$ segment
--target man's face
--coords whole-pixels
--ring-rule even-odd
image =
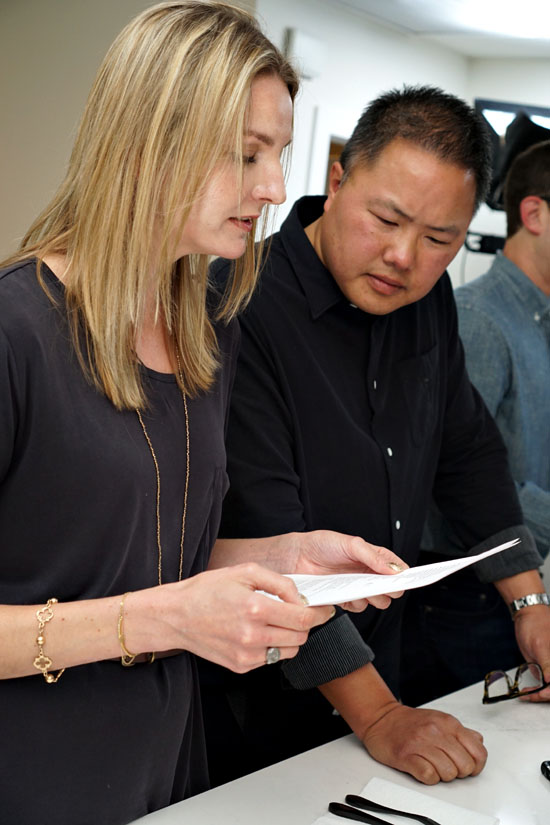
[[[373,163],[357,165],[343,184],[341,164],[335,163],[331,171],[330,191],[322,218],[307,231],[319,256],[348,300],[364,311],[382,315],[419,300],[429,292],[461,247],[474,210],[475,180],[470,171],[441,160],[434,155],[406,140],[394,139]]]

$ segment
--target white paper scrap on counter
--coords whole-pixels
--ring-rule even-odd
[[[336,605],[355,600],[388,593],[408,590],[429,585],[457,571],[519,543],[520,539],[514,539],[482,553],[472,556],[413,567],[396,574],[353,574],[311,575],[289,574],[301,594],[306,597],[310,606],[329,605]]]
[[[373,777],[361,792],[362,796],[383,805],[394,808],[422,814],[446,825],[499,825],[499,819],[493,815],[482,813],[436,798],[428,793],[410,789],[378,777]],[[404,824],[403,817],[399,817],[390,821]],[[386,819],[391,820],[388,814],[376,814]]]
[[[391,808],[423,815],[432,819],[442,825],[499,825],[500,819],[492,815],[479,812],[440,799],[431,795],[429,788],[423,793],[377,777],[372,777],[359,795],[369,800]],[[380,821],[391,825],[404,825],[411,820],[399,815],[375,812],[369,812],[371,816],[378,817]],[[314,821],[313,825],[335,825],[346,821],[334,814],[326,813]],[[343,798],[335,801],[345,802]]]

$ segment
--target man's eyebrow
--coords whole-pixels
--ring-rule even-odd
[[[404,212],[396,203],[391,200],[376,199],[372,202],[377,205],[384,206],[394,212],[401,217],[410,222],[413,222],[413,217]],[[438,226],[426,225],[426,229],[430,231],[458,235],[460,231],[459,227],[453,224],[446,226]]]
[[[245,133],[245,138],[255,138],[269,147],[273,147],[275,143],[274,139],[270,136],[260,132],[254,130],[250,130]],[[287,148],[293,140],[290,139],[283,148]]]

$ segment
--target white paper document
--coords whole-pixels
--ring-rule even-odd
[[[346,574],[324,575],[289,575],[302,595],[306,597],[310,606],[329,605],[336,605],[355,600],[383,594],[422,587],[433,583],[461,569],[519,543],[519,539],[516,539],[474,556],[413,567],[396,574]]]

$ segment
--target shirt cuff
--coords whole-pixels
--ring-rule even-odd
[[[489,537],[471,549],[467,555],[475,555],[518,537],[521,543],[481,561],[474,565],[475,571],[481,582],[489,583],[533,569],[537,569],[543,564],[543,560],[538,551],[532,534],[525,524],[507,528]]]
[[[300,647],[298,654],[292,659],[285,661],[282,665],[283,672],[292,687],[302,690],[306,690],[347,675],[373,660],[375,654],[365,643],[356,627],[346,615],[341,615],[321,627],[314,633],[310,635],[306,643]]]

